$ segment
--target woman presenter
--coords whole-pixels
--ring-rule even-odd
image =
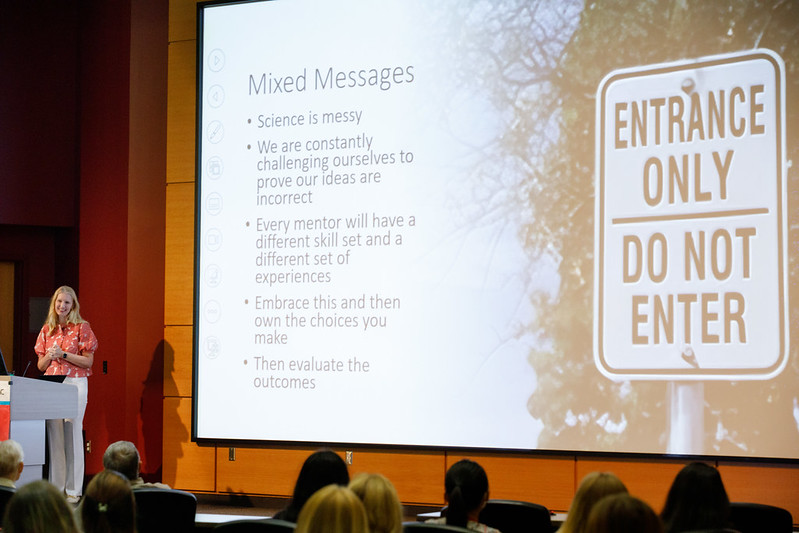
[[[74,290],[67,286],[60,286],[52,296],[47,318],[37,338],[34,350],[38,356],[38,369],[48,375],[65,375],[64,383],[75,385],[78,390],[78,413],[75,419],[46,420],[49,456],[50,454],[49,481],[66,493],[67,500],[73,503],[79,501],[82,494],[84,472],[83,433],[83,419],[87,405],[88,393],[87,377],[91,375],[91,368],[98,342],[88,322],[80,317],[78,300]]]

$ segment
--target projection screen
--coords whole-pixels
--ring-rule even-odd
[[[799,185],[791,161],[797,159],[797,48],[791,2],[776,9],[753,2],[743,11],[724,1],[674,5],[661,2],[342,0],[206,2],[198,6],[196,212],[193,434],[194,441],[311,443],[799,458],[799,360],[796,347],[799,226]]]

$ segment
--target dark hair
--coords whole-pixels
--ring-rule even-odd
[[[29,532],[44,533],[77,533],[78,529],[75,522],[72,510],[67,502],[63,493],[46,480],[37,480],[26,484],[16,491],[8,503],[3,520],[3,533],[25,533]]]
[[[675,533],[700,529],[724,528],[728,525],[730,514],[730,503],[720,475],[716,468],[700,462],[695,462],[687,465],[678,473],[669,491],[661,516],[667,533]]]
[[[296,522],[302,508],[309,498],[318,490],[330,484],[345,486],[349,483],[349,475],[346,464],[342,458],[330,449],[321,449],[310,455],[304,462],[297,479],[291,501],[287,507],[274,517],[293,522]]]
[[[468,459],[462,459],[451,466],[448,470],[445,477],[445,492],[448,505],[446,515],[446,524],[463,527],[467,526],[469,513],[480,508],[488,492],[488,478],[483,468],[477,463]]]
[[[132,533],[136,531],[135,524],[135,502],[129,480],[121,473],[110,470],[104,470],[94,476],[88,486],[80,507],[80,515],[84,533]]]
[[[649,505],[643,501],[626,493],[618,493],[601,498],[591,509],[586,526],[586,531],[593,533],[614,533],[618,532],[633,533],[663,533],[663,527],[658,517]]]

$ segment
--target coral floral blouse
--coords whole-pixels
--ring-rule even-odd
[[[64,352],[81,354],[85,352],[94,353],[99,343],[88,322],[77,324],[68,324],[64,326],[58,325],[53,335],[48,335],[50,326],[44,325],[38,336],[34,349],[39,358],[44,357],[48,349],[55,345],[59,345]],[[65,375],[71,377],[87,377],[91,375],[91,369],[79,367],[63,359],[52,360],[44,375]]]

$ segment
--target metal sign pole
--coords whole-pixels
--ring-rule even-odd
[[[668,426],[669,430],[667,448],[667,453],[673,454],[699,455],[704,453],[704,382],[669,381],[667,389],[668,413]]]

